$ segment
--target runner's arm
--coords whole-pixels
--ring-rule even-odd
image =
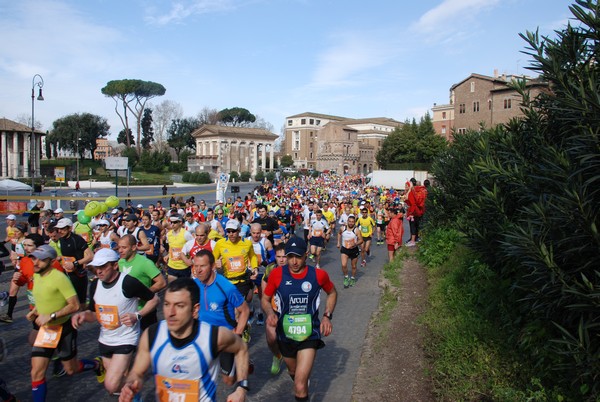
[[[138,233],[138,238],[141,244],[141,245],[137,244],[137,250],[142,251],[146,251],[150,249],[151,247],[146,234],[143,230],[139,230]]]
[[[128,402],[133,401],[134,396],[142,389],[144,375],[150,366],[151,358],[149,348],[148,330],[145,330],[140,338],[134,363],[121,390],[121,393],[119,398],[119,402]]]
[[[219,327],[218,332],[218,350],[224,352],[236,354],[234,360],[236,368],[236,378],[238,381],[247,380],[248,376],[249,357],[247,344],[238,336],[231,331],[223,327]],[[227,399],[227,401],[244,401],[247,392],[244,388],[237,386]]]
[[[242,304],[235,308],[237,317],[237,326],[233,330],[234,333],[241,336],[246,326],[250,313],[250,309],[248,305],[244,299]]]

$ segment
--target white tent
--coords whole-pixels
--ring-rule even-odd
[[[7,191],[5,192],[14,191],[31,191],[32,187],[24,183],[17,181],[9,179],[4,179],[6,180],[0,180],[0,191]]]

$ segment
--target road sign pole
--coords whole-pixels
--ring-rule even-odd
[[[115,179],[116,177],[115,184],[115,196],[118,197],[118,170],[115,170]]]

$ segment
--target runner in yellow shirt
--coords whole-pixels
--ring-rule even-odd
[[[373,219],[369,214],[368,210],[364,205],[361,209],[361,216],[357,219],[357,223],[360,228],[361,235],[363,239],[363,246],[361,250],[361,259],[362,257],[361,267],[366,267],[366,257],[370,255],[370,249],[372,238],[373,230],[376,225]]]

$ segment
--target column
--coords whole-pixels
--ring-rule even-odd
[[[262,145],[262,169],[266,174],[266,144],[264,143],[260,144]]]
[[[8,158],[7,141],[7,137],[6,139],[7,133],[2,131],[1,136],[1,153],[0,157],[2,165],[2,172],[1,177],[9,177],[8,172]]]
[[[13,133],[13,141],[12,158],[13,178],[15,178],[19,177],[19,162],[20,164],[19,157],[18,136],[17,132]]]
[[[232,141],[229,140],[225,143],[227,144],[228,152],[228,162],[227,164],[228,168],[228,172],[229,174],[232,170]]]
[[[276,170],[274,168],[274,144],[275,143],[271,142],[270,147],[270,170],[272,171]]]
[[[258,144],[253,142],[252,145],[252,150],[253,148],[252,155],[252,175],[254,176],[257,174],[258,170],[258,162],[257,164],[258,158]]]
[[[30,166],[30,162],[33,162],[33,158],[30,159],[30,148],[31,144],[30,139],[31,134],[23,134],[23,170],[24,168],[23,175],[25,177],[29,177]]]

